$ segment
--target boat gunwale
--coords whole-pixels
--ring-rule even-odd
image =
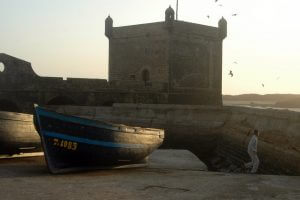
[[[116,147],[112,146],[110,142],[107,143],[108,146],[101,144],[91,144],[89,140],[85,140],[84,143],[91,145],[96,145],[106,148],[113,148],[119,151],[118,149],[128,148],[135,151],[135,149],[142,149],[147,148],[147,151],[143,150],[138,150],[137,155],[132,155],[132,153],[128,153],[128,150],[122,150],[125,156],[130,156],[132,162],[137,161],[141,161],[136,159],[142,156],[144,157],[148,155],[163,142],[164,130],[160,129],[157,129],[155,135],[152,130],[152,134],[138,134],[140,132],[136,132],[137,127],[133,127],[122,125],[123,128],[129,127],[135,130],[135,132],[125,132],[119,130],[120,124],[116,132],[120,133],[129,134],[136,134],[143,137],[144,136],[157,137],[157,141],[152,145],[150,146],[146,144],[130,144],[117,143],[119,144],[123,144],[123,146]],[[68,172],[75,170],[75,171],[83,169],[88,169],[88,166],[80,166],[80,168],[76,167],[75,168],[69,167],[61,168],[54,164],[58,161],[54,157],[53,152],[48,148],[50,143],[49,142],[47,134],[43,134],[48,130],[42,127],[41,120],[47,120],[46,115],[44,119],[39,118],[44,115],[40,111],[44,109],[36,105],[35,106],[35,110],[34,121],[38,130],[41,140],[42,145],[44,152],[45,158],[47,165],[49,171],[54,174]],[[77,116],[68,115],[45,109],[44,110],[45,113],[53,113],[56,115],[51,118],[56,119],[55,116],[65,116],[68,118],[85,120],[82,118]],[[87,123],[88,122],[94,122],[94,125],[102,125],[102,127],[98,127],[103,130],[103,122],[92,119],[85,119]],[[107,125],[112,125],[108,129],[112,130],[114,124],[107,123]],[[120,158],[117,157],[112,160],[117,159],[114,161],[120,161]],[[88,123],[84,124],[91,127],[93,127]],[[79,120],[78,125],[83,124]],[[138,129],[143,131],[143,128]],[[63,120],[62,118],[57,120]],[[122,163],[119,164],[122,165]],[[77,141],[80,142],[82,141]],[[118,155],[120,154],[115,154]]]
[[[128,133],[140,135],[153,135],[161,137],[164,137],[164,130],[162,129],[148,128],[138,127],[134,127],[122,124],[116,124],[89,118],[85,117],[82,117],[74,115],[70,115],[62,113],[61,113],[38,106],[37,105],[35,115],[37,111],[38,112],[40,113],[38,115],[52,118],[57,119],[56,117],[47,115],[49,113],[51,113],[57,116],[61,116],[66,119],[59,119],[57,120],[67,121],[73,123],[79,124],[83,124],[87,126],[93,127],[110,130],[118,132]],[[88,124],[84,123],[78,122],[75,120],[85,120]],[[40,111],[45,112],[42,114]],[[44,114],[47,114],[45,115],[47,116],[43,115]]]

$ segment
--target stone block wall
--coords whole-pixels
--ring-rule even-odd
[[[220,139],[217,151],[217,154],[222,154],[232,161],[239,165],[249,161],[250,159],[246,152],[248,143],[251,136],[247,134],[249,130],[255,128],[260,131],[258,146],[258,154],[261,164],[260,170],[263,171],[273,172],[278,174],[282,173],[289,174],[300,174],[300,136],[299,132],[300,124],[300,113],[284,110],[278,110],[268,109],[270,110],[245,108],[229,107],[232,113],[228,121],[227,121],[222,129],[222,136]]]
[[[261,133],[258,144],[258,153],[261,163],[259,169],[261,173],[292,174],[300,175],[300,113],[288,111],[251,109],[251,108],[202,106],[166,105],[119,104],[114,104],[113,107],[60,107],[59,111],[75,115],[91,116],[96,119],[137,126],[159,128],[165,129],[166,136],[163,147],[180,149],[189,149],[210,167],[216,157],[228,160],[229,164],[233,164],[239,167],[249,160],[247,153],[247,147],[250,137],[248,131],[255,128],[259,129]]]
[[[169,103],[189,104],[222,105],[221,99],[222,83],[222,41],[227,36],[219,34],[227,26],[222,23],[222,27],[213,27],[176,20],[120,27],[112,27],[112,19],[108,16],[106,23],[107,36],[109,40],[109,81],[111,85],[120,85],[135,88],[131,85],[143,85],[154,90],[158,90],[170,94]],[[188,97],[182,100],[185,94]]]
[[[220,76],[222,65],[222,44],[223,38],[219,38],[218,33],[218,28],[185,22],[178,21],[174,21],[173,29],[170,34],[170,77],[172,88],[207,88],[216,89],[220,92],[221,91]]]
[[[208,161],[217,145],[218,134],[214,130],[223,125],[226,117],[225,113],[218,114],[221,109],[220,107],[213,107],[176,105],[148,104],[114,104],[113,107],[74,107],[70,106],[58,107],[57,110],[61,112],[74,115],[91,116],[96,119],[108,121],[116,123],[121,123],[136,126],[157,128],[161,128],[165,130],[165,140],[163,144],[163,148],[187,149],[195,153],[198,157],[204,161]]]
[[[159,23],[154,23],[121,27],[114,27],[112,36],[109,40],[109,81],[126,81],[130,80],[143,82],[142,74],[144,70],[148,70],[150,74],[150,78],[151,82],[168,82],[168,33],[164,26],[164,23],[158,22]]]

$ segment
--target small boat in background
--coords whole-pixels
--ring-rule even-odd
[[[40,135],[46,161],[48,168],[51,173],[60,173],[79,170],[92,169],[113,168],[142,163],[144,159],[162,144],[164,137],[164,131],[160,129],[134,127],[118,124],[114,124],[85,118],[58,113],[35,105],[35,120],[36,128]]]
[[[39,136],[35,129],[33,122],[33,115],[21,113],[2,111],[0,111],[0,155],[10,155],[22,153],[26,153],[42,151],[40,140]]]

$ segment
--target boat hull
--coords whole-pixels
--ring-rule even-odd
[[[60,114],[40,107],[36,107],[37,128],[40,134],[47,164],[50,172],[55,173],[85,169],[96,168],[107,168],[138,163],[144,160],[147,156],[161,145],[163,141],[164,133],[162,130],[154,129],[146,129],[113,124],[77,117]]]
[[[21,153],[37,152],[42,150],[39,136],[33,125],[33,116],[28,114],[11,112],[0,111],[0,154],[7,154],[9,155]]]

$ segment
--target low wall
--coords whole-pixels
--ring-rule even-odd
[[[73,107],[69,106],[57,108],[59,111],[75,115],[88,116],[92,116],[96,119],[137,126],[160,128],[165,129],[165,140],[163,146],[169,148],[186,149],[190,150],[194,153],[209,166],[214,156],[223,157],[240,166],[249,159],[246,152],[248,143],[250,138],[247,134],[250,129],[256,128],[260,130],[261,134],[259,138],[258,149],[258,154],[261,161],[260,168],[262,172],[266,172],[292,174],[300,174],[300,113],[289,111],[251,109],[253,108],[199,106],[175,105],[115,104],[113,107]]]
[[[206,161],[211,155],[217,144],[217,134],[213,131],[223,125],[226,118],[226,114],[218,114],[223,109],[215,107],[192,106],[176,105],[132,104],[114,104],[114,107],[77,107],[69,106],[59,107],[58,111],[74,115],[89,116],[93,116],[95,119],[108,121],[116,123],[121,123],[134,126],[150,127],[155,128],[161,128],[165,130],[165,139],[163,145],[164,148],[186,149],[190,150],[198,155],[201,155],[201,160]]]
[[[264,171],[276,173],[293,174],[300,174],[300,113],[285,110],[263,109],[259,109],[235,107],[224,107],[232,112],[222,128],[222,133],[217,150],[218,155],[224,154],[223,157],[226,157],[238,164],[249,160],[245,151],[247,147],[250,137],[247,133],[249,129],[257,128],[260,132],[258,147],[258,154],[261,164],[261,170]]]

